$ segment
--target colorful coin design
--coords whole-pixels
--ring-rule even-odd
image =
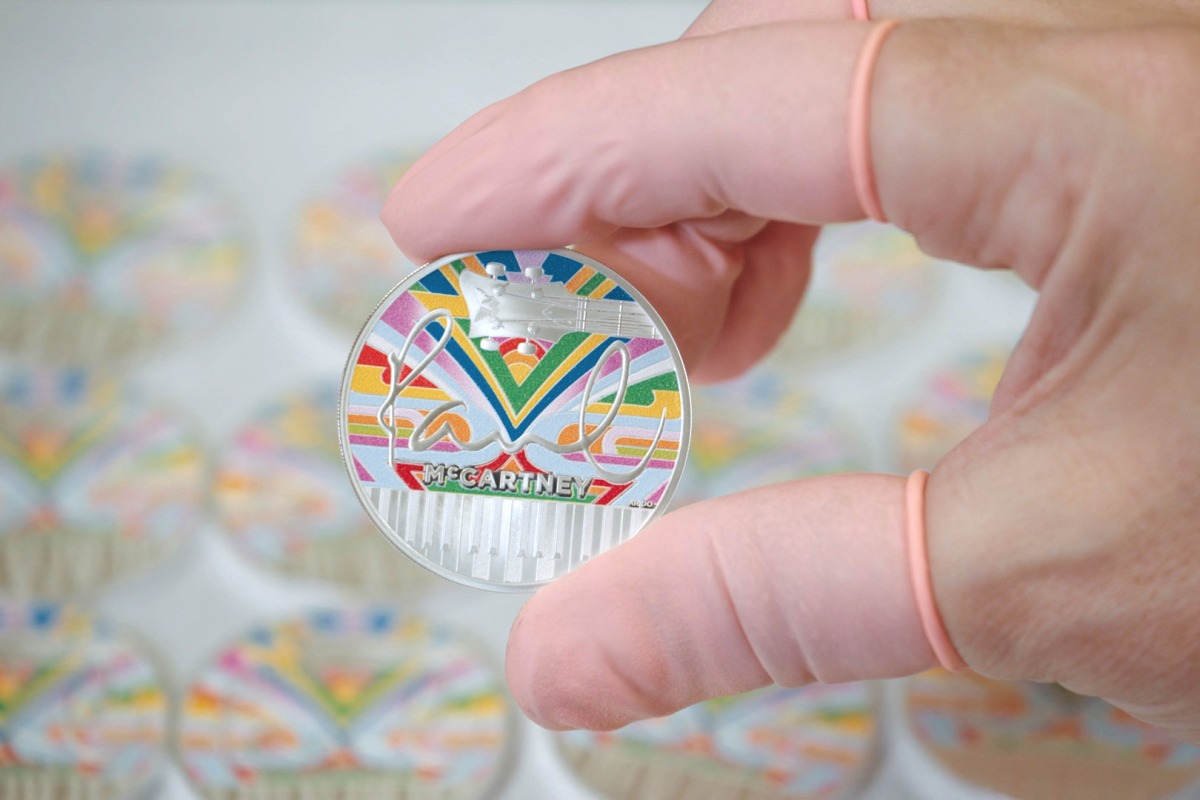
[[[19,370],[0,376],[0,591],[20,596],[61,598],[88,592],[157,561],[181,546],[198,526],[207,492],[206,459],[198,431],[172,410],[153,406],[123,395],[115,386],[79,369]]]
[[[511,711],[497,673],[452,632],[404,617],[391,608],[369,606],[311,612],[302,618],[257,628],[224,648],[191,685],[184,700],[178,743],[181,760],[188,777],[205,797],[240,800],[263,798],[371,798],[473,800],[491,796],[505,776],[513,745]]]
[[[863,439],[850,423],[809,393],[796,389],[780,368],[762,364],[746,376],[730,383],[694,389],[694,420],[688,464],[673,504],[678,505],[791,480],[863,469],[868,464]]]
[[[389,154],[352,166],[339,175],[332,187],[305,203],[299,212],[291,252],[291,269],[295,284],[305,303],[327,321],[355,332],[382,297],[415,268],[398,250],[380,220],[380,213],[392,188],[411,164],[410,159]]]
[[[942,457],[987,421],[992,397],[1007,363],[1009,351],[996,345],[962,355],[953,364],[935,373],[919,398],[902,414],[899,425],[899,467],[907,472],[919,469],[932,469]]]
[[[393,291],[370,318],[352,351],[343,387],[340,435],[350,477],[370,516],[393,543],[432,571],[474,587],[521,590],[548,582],[633,536],[670,498],[686,453],[690,418],[688,388],[680,356],[661,320],[633,288],[597,262],[572,251],[491,251],[446,258],[421,269]]]
[[[157,666],[132,642],[104,622],[58,604],[0,601],[0,797],[22,800],[26,798],[96,798],[100,800],[128,800],[147,788],[159,772],[165,747],[168,701]]]
[[[238,432],[227,449],[215,479],[215,504],[224,527],[241,550],[254,561],[292,576],[334,581],[371,595],[412,591],[428,584],[430,575],[399,554],[377,531],[348,484],[337,445],[338,385],[329,382],[288,396],[262,410]]]
[[[966,782],[1026,800],[1123,800],[1130,798],[1171,798],[1200,779],[1200,748],[1178,741],[1101,700],[1080,696],[1053,684],[999,682],[970,673],[951,674],[940,670],[922,674],[910,680],[907,692],[909,723],[916,740],[953,774]]]
[[[813,278],[794,321],[770,358],[785,368],[794,368],[795,363],[878,343],[911,328],[931,313],[940,292],[939,262],[923,253],[911,236],[890,225],[870,222],[825,226],[813,251]]]
[[[799,689],[771,688],[693,706],[667,718],[636,723],[611,733],[574,731],[559,735],[559,747],[570,766],[586,784],[614,800],[669,800],[702,796],[708,800],[778,800],[782,798],[842,798],[861,788],[873,761],[875,730],[870,687],[860,683],[833,686],[815,685]]]
[[[123,158],[92,154],[31,158],[0,174],[0,331],[0,348],[35,361],[75,365],[105,363],[149,348],[174,335],[203,330],[226,313],[241,292],[248,255],[247,233],[229,203],[186,168],[153,158]]]

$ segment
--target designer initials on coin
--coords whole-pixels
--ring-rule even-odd
[[[413,273],[383,300],[358,337],[344,375],[339,431],[343,455],[355,490],[377,526],[399,549],[434,572],[470,586],[493,589],[528,589],[552,580],[632,537],[669,501],[683,467],[690,428],[690,403],[682,359],[659,317],[635,289],[603,265],[574,251],[492,251],[446,257]]]

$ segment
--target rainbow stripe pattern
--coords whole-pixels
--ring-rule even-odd
[[[331,186],[305,203],[298,212],[290,259],[291,274],[296,289],[309,307],[331,322],[349,330],[356,330],[381,297],[395,286],[399,277],[415,268],[397,249],[379,218],[379,214],[391,190],[412,162],[412,158],[397,154],[382,154],[349,166],[339,174]]]
[[[868,461],[863,437],[848,420],[813,395],[793,385],[796,380],[778,365],[763,364],[735,381],[714,386],[705,386],[695,391],[695,416],[688,465],[673,503],[678,505],[791,480],[865,469]]]
[[[942,290],[941,262],[923,253],[912,236],[893,226],[870,221],[824,226],[812,253],[812,279],[801,308],[770,359],[787,370],[793,368],[797,360],[815,360],[882,342],[906,332],[933,310]]]
[[[0,377],[0,589],[23,596],[60,597],[86,591],[156,560],[183,543],[197,526],[203,510],[207,482],[205,452],[198,433],[187,421],[168,409],[150,406],[124,396],[116,385],[81,369],[14,369]]]
[[[59,604],[4,601],[0,603],[0,797],[72,797],[127,798],[144,788],[157,772],[165,744],[168,700],[154,663],[106,623]]]
[[[0,347],[64,363],[87,363],[147,348],[170,334],[203,330],[225,314],[241,292],[249,250],[247,233],[233,206],[187,168],[154,157],[120,157],[99,152],[30,157],[0,172],[0,329]]]
[[[559,744],[571,765],[586,781],[611,797],[685,796],[684,787],[700,796],[734,797],[761,800],[768,798],[831,798],[844,796],[862,780],[874,743],[876,724],[871,709],[871,692],[867,684],[813,685],[798,689],[771,688],[697,704],[666,718],[635,723],[615,732],[572,731],[559,735]]]
[[[928,747],[954,751],[992,752],[999,754],[1060,758],[1108,763],[1137,763],[1167,768],[1188,768],[1200,776],[1200,747],[1179,741],[1100,699],[1078,695],[1056,684],[996,681],[969,672],[953,673],[934,669],[911,679],[908,691],[909,715],[917,740]]]
[[[618,280],[564,251],[491,251],[467,255],[420,274],[377,312],[362,335],[348,371],[343,424],[350,468],[363,488],[444,491],[506,497],[504,490],[449,481],[432,486],[421,479],[427,463],[530,475],[522,484],[528,489],[540,474],[590,479],[583,496],[571,495],[569,502],[649,508],[660,503],[680,461],[681,443],[687,424],[680,366],[663,339],[625,338],[577,331],[552,342],[531,339],[532,352],[522,352],[518,338],[504,339],[495,350],[484,349],[470,334],[470,319],[459,276],[467,270],[484,276],[486,263],[505,264],[510,284],[525,281],[523,270],[533,267],[581,298],[630,302],[634,299]],[[463,403],[433,422],[431,430],[443,426],[463,442],[497,434],[511,444],[530,434],[565,446],[580,440],[580,413],[585,413],[588,433],[596,429],[614,404],[620,375],[618,358],[601,361],[610,344],[622,340],[630,354],[628,387],[615,420],[588,449],[595,462],[617,474],[646,460],[647,468],[633,480],[598,480],[582,452],[555,453],[535,443],[507,453],[498,442],[476,452],[465,451],[446,435],[423,453],[410,449],[411,434],[437,407],[456,399]],[[396,429],[395,460],[389,456],[388,434],[377,418],[393,381],[388,355],[400,350],[418,320],[434,309],[445,309],[454,320],[448,344],[398,397],[392,419]],[[405,375],[436,346],[446,329],[432,321],[417,335],[403,367]],[[583,397],[589,377],[597,377],[591,397]],[[661,421],[664,433],[655,439]]]
[[[342,468],[333,421],[337,418],[338,386],[327,381],[292,392],[265,406],[239,430],[225,449],[215,476],[214,501],[224,529],[243,553],[254,561],[294,576],[329,580],[353,587],[356,591],[377,594],[416,589],[427,584],[428,573],[395,556],[395,551],[364,515]]]
[[[223,649],[194,682],[185,696],[178,745],[187,775],[206,796],[228,798],[392,797],[479,798],[499,780],[510,744],[510,709],[496,673],[451,632],[403,616],[389,607],[369,606],[314,611],[301,618],[255,629]]]

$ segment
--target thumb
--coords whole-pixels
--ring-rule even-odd
[[[934,666],[938,662],[922,628],[907,558],[904,479],[895,476],[847,475],[792,482],[688,506],[666,516],[637,537],[540,592],[525,606],[510,635],[507,664],[508,682],[518,703],[533,720],[549,728],[614,729],[640,718],[665,715],[703,699],[747,691],[773,682],[786,686],[899,676]]]

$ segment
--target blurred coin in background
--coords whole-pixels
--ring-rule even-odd
[[[991,400],[1009,358],[1010,348],[998,344],[972,350],[961,355],[932,375],[918,397],[909,403],[898,421],[898,460],[900,468],[906,472],[922,469],[932,469],[942,457],[987,421]]]
[[[239,800],[262,798],[437,798],[441,800],[477,800],[494,796],[510,767],[515,743],[513,711],[498,674],[471,643],[447,628],[431,626],[388,607],[373,605],[318,610],[274,624],[260,626],[225,646],[193,680],[183,702],[177,748],[187,776],[203,797]]]
[[[338,452],[337,429],[339,386],[331,381],[293,392],[259,410],[223,449],[213,484],[220,523],[242,553],[255,562],[293,577],[328,580],[369,595],[413,592],[431,584],[432,574],[413,563],[385,539],[364,511],[353,490]]]
[[[589,787],[614,800],[678,800],[703,797],[707,800],[778,800],[789,798],[809,800],[852,797],[863,788],[875,763],[877,729],[874,714],[874,694],[868,683],[787,688],[775,687],[695,705],[666,718],[638,722],[612,732],[572,731],[557,735],[559,750],[577,776]]]
[[[690,455],[673,506],[795,479],[866,469],[869,463],[863,436],[849,420],[808,392],[795,386],[795,380],[776,365],[762,364],[740,379],[724,384],[694,388],[694,415]]]
[[[198,526],[208,496],[207,458],[197,426],[173,409],[143,402],[114,383],[81,369],[14,369],[0,374],[0,592],[24,597],[59,598],[83,595],[159,561],[185,543]]]
[[[130,800],[143,795],[155,782],[163,765],[169,702],[157,661],[141,644],[104,621],[57,603],[0,600],[0,797],[13,800],[44,798],[94,798],[98,800]]]
[[[366,318],[385,295],[416,267],[400,253],[379,218],[388,195],[415,158],[390,153],[349,165],[329,186],[303,204],[298,213],[290,249],[291,282],[305,305],[323,319],[348,333],[357,332]]]
[[[242,291],[250,251],[245,223],[226,197],[186,166],[147,156],[127,157],[91,152],[31,157],[0,170],[0,328],[0,348],[29,361],[79,365],[111,364],[160,345],[166,340],[207,331],[228,312]]]
[[[942,289],[940,261],[922,253],[913,237],[893,226],[870,222],[825,226],[813,250],[812,274],[807,292],[791,325],[768,359],[784,368],[793,368],[797,361],[809,361],[878,344],[918,327],[917,323],[932,314]]]
[[[1056,684],[1000,682],[967,672],[954,674],[935,669],[907,681],[905,710],[909,732],[936,764],[962,782],[1024,800],[1158,800],[1193,796],[1200,780],[1200,748],[1176,740],[1099,699],[1077,695]],[[920,796],[932,796],[923,788]]]

